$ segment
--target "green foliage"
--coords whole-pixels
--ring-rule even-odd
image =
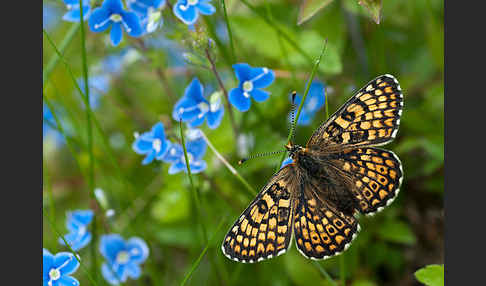
[[[428,286],[440,286],[444,285],[444,265],[428,265],[423,268],[420,269],[415,272],[415,276],[417,280],[423,283]]]

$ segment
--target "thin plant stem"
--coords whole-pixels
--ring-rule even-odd
[[[327,39],[326,37],[323,47],[319,56],[315,63],[310,76],[309,80],[308,80],[304,95],[303,96],[296,115],[288,136],[287,141],[289,141],[292,139],[295,127],[298,120],[304,104],[305,100],[310,88],[312,82],[320,63],[322,58],[322,56],[327,46]],[[286,156],[287,152],[285,151],[282,156],[280,161],[276,168],[275,172],[277,172],[280,168],[280,167]]]
[[[252,196],[256,195],[257,193],[253,187],[242,177],[241,176],[232,165],[228,163],[226,159],[222,156],[212,144],[207,137],[203,131],[201,131],[202,136],[210,148],[217,157],[228,169],[234,175],[242,182],[249,191]]]
[[[191,268],[184,278],[180,285],[182,286],[185,285],[188,280],[199,265],[202,259],[206,253],[209,248],[210,245],[214,238],[217,237],[216,235],[219,231],[223,225],[227,217],[226,213],[221,219],[216,229],[211,238],[207,241],[206,245],[194,263],[193,263]]]
[[[231,51],[231,59],[233,63],[236,62],[236,59],[234,46],[232,33],[230,25],[230,22],[228,17],[227,12],[225,1],[226,0],[221,0],[221,5],[223,9],[225,21],[228,33],[229,40]]]
[[[346,279],[345,274],[346,269],[345,268],[345,257],[342,253],[339,257],[339,261],[340,273],[341,286],[345,286]]]
[[[226,108],[228,111],[233,131],[235,138],[238,138],[238,134],[239,134],[237,126],[235,121],[233,112],[232,107],[229,101],[228,93],[217,71],[214,60],[212,58],[208,49],[209,48],[205,48],[205,50],[206,56],[209,61],[211,65],[211,69],[215,76],[221,89],[223,92],[225,98]]]
[[[312,261],[314,266],[318,269],[320,273],[324,276],[331,285],[336,286],[338,285],[336,283],[331,277],[319,263],[320,262],[314,261]]]

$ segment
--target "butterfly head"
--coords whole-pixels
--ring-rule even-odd
[[[293,159],[295,159],[295,156],[299,153],[304,151],[304,149],[303,147],[299,145],[295,145],[291,142],[289,141],[285,146],[285,147],[290,154],[288,155]]]

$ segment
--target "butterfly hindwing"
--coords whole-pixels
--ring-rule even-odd
[[[366,214],[373,214],[391,203],[397,195],[403,178],[403,172],[401,163],[397,156],[391,151],[370,147],[347,150],[341,154],[340,159],[330,163],[339,167],[340,169],[349,174],[353,181],[354,186],[352,190],[359,202],[360,208],[360,212]]]
[[[241,262],[251,263],[274,257],[283,254],[287,249],[290,244],[292,232],[292,204],[291,195],[294,184],[294,164],[289,164],[280,170],[261,191],[230,229],[224,239],[222,247],[223,253],[230,259]]]
[[[357,94],[350,99],[313,133],[307,144],[308,147],[327,148],[333,147],[342,149],[352,147],[361,146],[382,145],[388,143],[395,137],[398,130],[403,104],[403,96],[397,80],[392,75],[383,75],[376,78],[359,90]]]
[[[345,214],[318,198],[316,194],[319,190],[313,189],[312,185],[307,183],[303,182],[301,187],[306,188],[301,191],[294,204],[294,235],[297,247],[302,254],[307,257],[313,259],[325,259],[334,256],[347,249],[355,237],[360,228],[357,220],[353,216]]]

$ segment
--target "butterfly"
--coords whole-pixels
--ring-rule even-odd
[[[346,250],[357,235],[360,230],[358,219],[359,214],[372,215],[386,207],[396,198],[403,179],[403,172],[400,160],[394,153],[377,147],[391,142],[397,134],[403,107],[403,96],[398,82],[392,75],[381,75],[365,85],[313,133],[305,147],[289,142],[285,147],[294,161],[279,170],[262,189],[229,230],[222,243],[222,252],[229,258],[239,262],[252,263],[278,256],[286,252],[294,237],[297,248],[305,257],[316,260],[329,258]]]

